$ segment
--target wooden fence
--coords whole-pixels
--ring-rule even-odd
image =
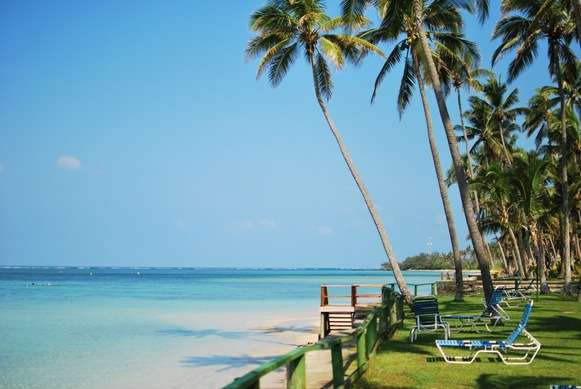
[[[258,389],[260,385],[260,379],[266,375],[282,367],[286,367],[288,389],[305,389],[307,385],[306,353],[328,349],[331,355],[332,384],[333,388],[342,388],[358,379],[366,371],[369,358],[373,355],[380,344],[391,336],[396,329],[402,326],[404,317],[402,296],[385,285],[381,291],[381,304],[370,311],[365,320],[350,334],[335,338],[323,339],[314,344],[299,347],[286,354],[264,364],[230,383],[224,389]],[[357,369],[347,377],[343,360],[343,349],[346,344],[355,342],[356,348],[356,359]]]

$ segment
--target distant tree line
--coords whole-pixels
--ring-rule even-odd
[[[404,261],[399,263],[400,270],[437,270],[454,269],[454,256],[453,252],[434,252],[430,254],[423,252],[412,256],[406,257]],[[477,270],[478,266],[474,252],[470,247],[464,250],[460,250],[460,254],[463,262],[463,268],[469,270]],[[391,270],[391,267],[389,263],[383,263],[382,268],[386,270]]]

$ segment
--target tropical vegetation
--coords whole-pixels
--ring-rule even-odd
[[[399,266],[402,271],[413,270],[448,270],[454,268],[455,253],[451,252],[438,252],[426,253],[422,252],[422,253],[407,257],[403,261],[399,263]],[[463,269],[468,270],[474,270],[478,269],[478,266],[472,250],[469,248],[465,250],[460,250],[460,255],[463,265]],[[386,270],[391,270],[389,263],[383,263],[382,268]]]
[[[271,0],[252,15],[250,26],[255,35],[247,45],[248,57],[259,57],[258,77],[266,73],[272,85],[277,87],[300,54],[311,69],[315,99],[370,213],[388,260],[385,267],[391,269],[404,296],[411,298],[401,271],[416,266],[453,266],[456,273],[456,300],[462,300],[462,269],[472,265],[461,249],[448,193],[453,184],[458,188],[474,261],[480,271],[484,294],[488,299],[493,288],[491,269],[523,278],[539,277],[542,292],[549,292],[548,277],[564,277],[564,293],[572,295],[575,269],[581,262],[581,67],[578,56],[581,40],[581,11],[577,0],[504,0],[500,2],[501,16],[491,33],[497,47],[490,59],[494,66],[502,56],[509,60],[507,75],[483,68],[478,44],[466,37],[464,17],[471,12],[483,23],[498,3],[485,0],[341,0],[339,16],[328,16],[323,0]],[[401,118],[412,100],[417,86],[426,124],[426,133],[452,248],[450,254],[412,257],[399,264],[380,216],[347,150],[338,128],[333,122],[327,105],[333,94],[331,63],[337,69],[343,68],[346,62],[359,63],[371,54],[383,57],[383,63],[369,89],[373,103],[379,93],[392,94]],[[524,102],[514,81],[523,75],[540,54],[545,48],[551,84],[538,86],[533,96]],[[447,170],[442,165],[428,94],[429,90],[433,91],[452,163]],[[385,77],[397,69],[402,74],[399,89],[390,91],[381,90]],[[459,120],[454,124],[448,108],[448,96],[454,94]]]

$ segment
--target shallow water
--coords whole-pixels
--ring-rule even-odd
[[[343,270],[264,270],[145,268],[0,268],[0,388],[120,388],[138,386],[144,388],[218,387],[275,355],[285,352],[303,341],[308,334],[316,331],[320,284],[389,283],[394,281],[391,272]],[[428,283],[439,279],[440,272],[404,273],[409,283]],[[420,292],[427,293],[429,287],[421,287]]]

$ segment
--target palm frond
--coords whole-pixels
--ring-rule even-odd
[[[333,90],[333,85],[330,71],[326,61],[323,55],[319,52],[317,53],[315,70],[316,74],[316,80],[318,88],[322,96],[327,100],[331,98]]]
[[[415,71],[411,60],[408,55],[406,59],[399,90],[397,98],[397,105],[398,111],[400,118],[401,118],[410,101],[413,94],[414,89],[415,85],[416,77]]]
[[[378,89],[382,82],[385,76],[396,64],[400,62],[401,58],[401,51],[405,48],[406,40],[400,42],[394,47],[384,63],[377,76],[374,85],[374,87],[371,99],[371,103],[373,103],[376,97]]]
[[[274,87],[278,86],[284,77],[287,73],[290,66],[296,58],[299,46],[296,42],[291,45],[285,47],[281,49],[273,56],[269,62],[269,80]]]

